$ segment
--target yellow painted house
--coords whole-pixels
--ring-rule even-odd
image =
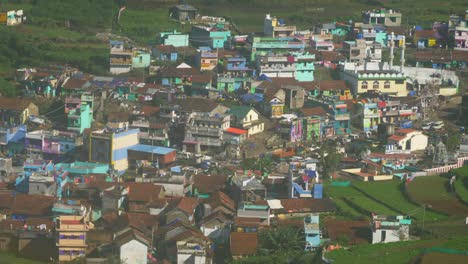
[[[373,92],[385,94],[397,97],[404,97],[408,94],[406,86],[406,76],[399,72],[391,70],[378,70],[370,71],[363,70],[359,71],[346,71],[342,74],[344,78],[352,88],[355,96],[368,92]]]

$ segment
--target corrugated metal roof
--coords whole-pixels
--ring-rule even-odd
[[[175,149],[164,147],[147,145],[139,144],[129,148],[129,150],[151,153],[157,154],[164,155],[168,154],[174,151],[176,151]]]

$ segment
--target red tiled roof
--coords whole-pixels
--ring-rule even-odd
[[[231,232],[230,237],[230,245],[231,253],[233,256],[248,255],[252,255],[257,253],[258,239],[257,233],[255,232],[250,233],[236,232]]]
[[[271,210],[280,213],[294,213],[323,212],[330,212],[335,210],[335,206],[333,202],[329,199],[307,199],[302,198],[298,199],[280,199],[283,209]]]
[[[38,216],[43,215],[50,213],[56,197],[49,196],[37,195],[19,194],[15,194],[17,195],[11,200],[11,209],[12,213]]]
[[[406,136],[393,135],[389,137],[388,140],[396,141],[400,141],[406,138]]]
[[[155,114],[159,112],[160,111],[160,107],[153,106],[147,105],[145,105],[141,107],[141,111],[143,112],[145,116],[150,116]]]
[[[175,53],[176,51],[175,47],[172,45],[159,45],[157,48],[160,53],[164,54],[171,53]]]
[[[233,214],[236,210],[236,207],[234,201],[227,195],[223,192],[219,191],[214,193],[213,193],[210,198],[207,199],[208,203],[211,205],[212,209],[214,209],[218,207],[223,206],[232,211]]]
[[[0,109],[8,110],[21,111],[22,111],[28,107],[32,102],[32,101],[25,99],[15,97],[15,98],[4,97],[0,97]]]
[[[301,87],[307,90],[314,90],[316,86],[316,82],[300,82],[295,79],[291,77],[292,78],[270,78],[274,83],[282,87],[283,88],[286,86],[296,86]]]
[[[206,74],[196,74],[192,76],[192,83],[207,83],[211,82],[212,78],[210,75]]]
[[[238,135],[242,135],[247,134],[248,131],[247,130],[231,127],[225,130],[226,132]]]
[[[333,62],[342,61],[346,60],[346,57],[340,53],[335,51],[322,51],[318,54],[318,58],[321,58],[322,61],[329,61]]]
[[[316,81],[316,88],[322,91],[333,91],[348,90],[350,89],[344,80],[323,80],[319,81]]]
[[[320,106],[315,107],[305,108],[300,109],[301,113],[306,117],[315,115],[318,116],[324,116],[328,113]]]
[[[87,82],[87,80],[78,79],[72,78],[70,78],[62,87],[65,89],[81,89]]]
[[[213,193],[217,191],[222,190],[226,184],[227,176],[211,176],[200,174],[198,174],[193,176],[193,187],[197,188],[199,193]]]
[[[437,37],[437,32],[436,32],[432,30],[416,30],[414,34],[415,38],[433,39],[436,39]]]
[[[189,215],[191,215],[193,214],[195,209],[199,202],[197,197],[179,197],[172,200],[171,201],[171,207],[180,209],[181,210]]]
[[[405,134],[405,135],[416,131],[417,130],[411,129],[399,129],[398,128],[397,133]]]
[[[125,185],[129,187],[129,191],[128,196],[130,202],[149,202],[153,199],[157,199],[159,196],[164,190],[163,186],[159,185],[156,185],[152,183],[125,183],[127,184]]]

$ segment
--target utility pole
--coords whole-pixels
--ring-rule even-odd
[[[423,217],[422,228],[424,231],[425,221],[426,208],[426,204],[423,204]]]

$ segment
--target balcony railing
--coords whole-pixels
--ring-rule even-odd
[[[45,146],[42,148],[42,152],[46,153],[55,154],[60,154],[64,153],[60,150],[60,145],[54,145],[50,146]]]
[[[392,110],[390,111],[386,111],[382,112],[384,116],[399,116],[399,111],[397,110]]]
[[[250,77],[218,77],[217,80],[219,82],[243,82],[250,81],[253,79]]]
[[[87,231],[88,229],[87,225],[83,224],[66,224],[60,223],[60,224],[57,229],[57,231],[62,231],[66,232],[73,231]]]
[[[339,121],[348,120],[350,119],[350,117],[349,113],[344,113],[346,114],[335,114],[335,120]]]

